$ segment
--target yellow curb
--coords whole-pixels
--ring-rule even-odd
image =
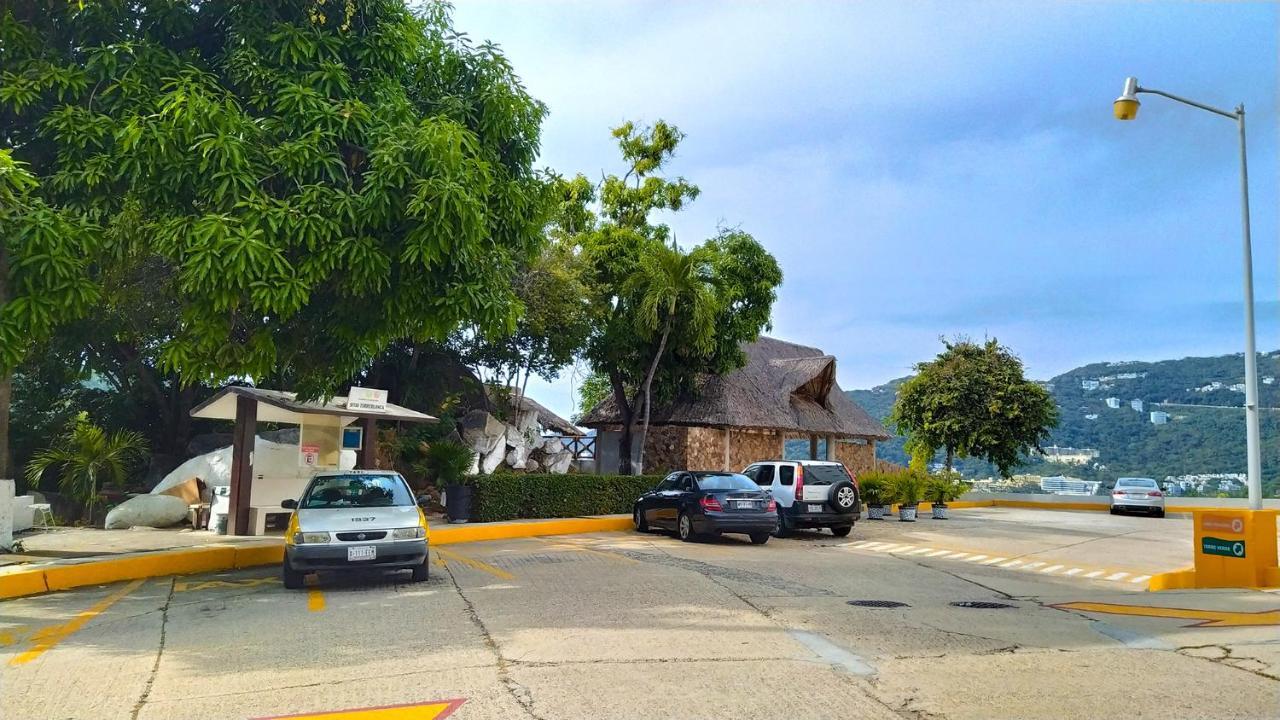
[[[439,545],[505,539],[627,530],[632,528],[632,519],[628,516],[554,519],[518,523],[472,524],[451,525],[433,529],[429,532],[431,545]]]
[[[279,564],[283,560],[284,548],[282,540],[277,539],[261,543],[217,545],[144,553],[134,555],[12,571],[0,574],[0,599],[15,598],[80,587],[153,577],[194,574]],[[629,516],[558,519],[505,523],[452,525],[430,530],[430,544],[439,545],[506,539],[624,530],[632,527]]]

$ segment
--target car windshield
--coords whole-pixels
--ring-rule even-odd
[[[1156,482],[1151,479],[1139,478],[1122,478],[1117,481],[1119,486],[1129,487],[1152,488],[1156,488],[1157,486]]]
[[[379,475],[345,474],[320,476],[313,480],[299,507],[305,509],[338,508],[383,507],[414,505],[414,500],[403,480],[398,475]]]
[[[758,486],[746,476],[734,473],[735,474],[718,474],[698,476],[697,481],[700,490],[759,490]]]

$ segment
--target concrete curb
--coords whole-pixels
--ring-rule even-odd
[[[190,548],[132,553],[98,559],[55,561],[33,567],[23,566],[0,570],[0,600],[82,587],[145,578],[212,572],[278,564],[283,560],[283,539],[274,539],[260,542],[229,544],[214,544]],[[491,540],[623,530],[631,528],[631,516],[610,516],[524,521],[500,523],[449,525],[430,529],[430,541],[433,546]]]

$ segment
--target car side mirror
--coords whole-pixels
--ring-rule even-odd
[[[294,499],[286,499],[281,502],[281,507],[285,509],[297,509],[297,501]]]

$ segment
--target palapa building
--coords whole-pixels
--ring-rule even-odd
[[[644,472],[653,473],[676,469],[740,471],[755,461],[783,458],[786,440],[798,438],[808,440],[810,453],[817,455],[824,439],[824,459],[839,460],[855,473],[871,470],[875,465],[875,442],[890,438],[884,427],[844,393],[836,383],[836,359],[818,349],[761,336],[757,341],[742,345],[747,358],[746,366],[721,376],[708,376],[694,396],[681,398],[666,406],[654,405],[645,446]],[[599,472],[617,472],[621,416],[611,395],[584,415],[578,425],[597,429],[596,452]],[[634,436],[638,439],[641,425],[637,424]]]

